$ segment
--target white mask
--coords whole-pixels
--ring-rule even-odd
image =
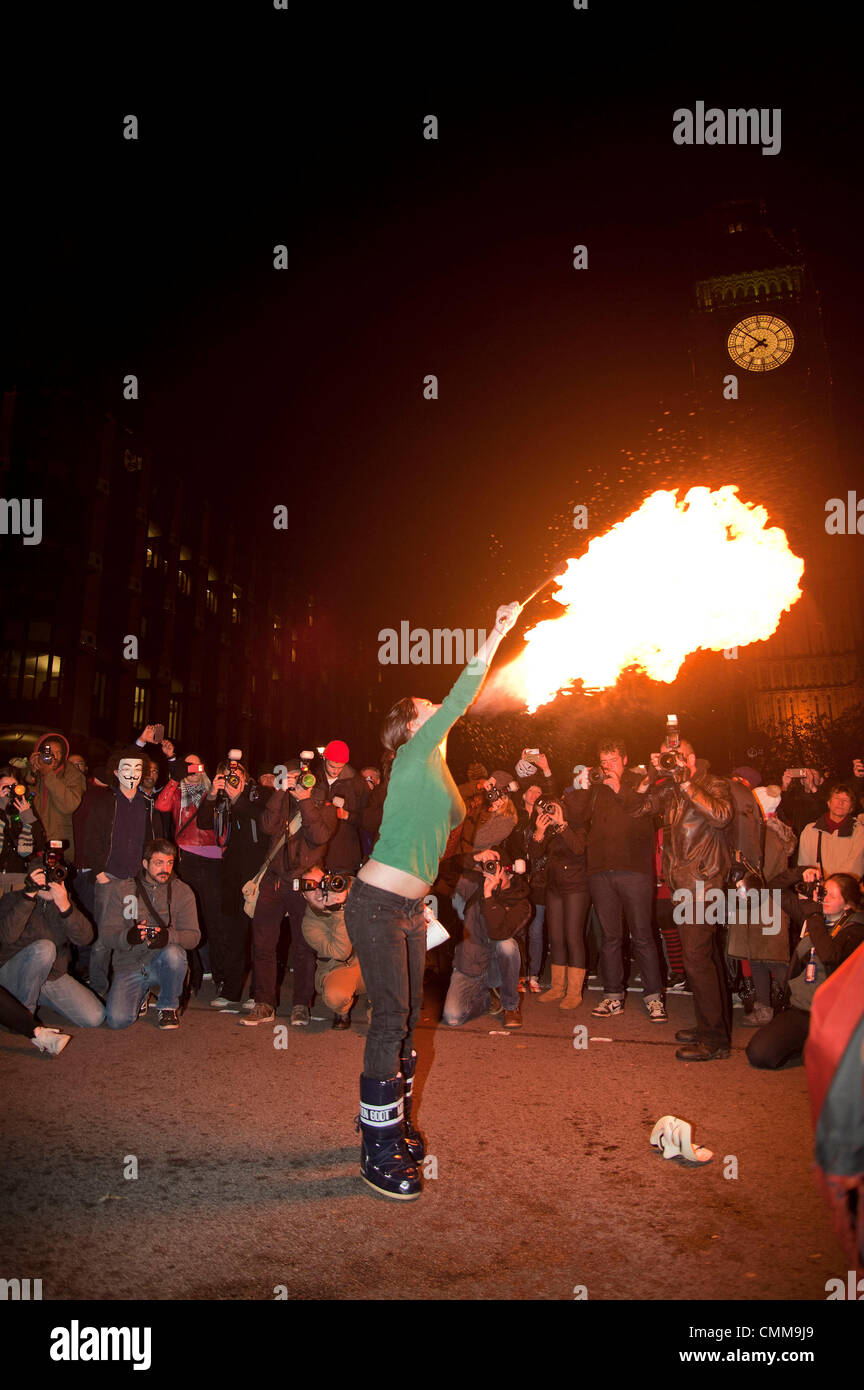
[[[141,760],[123,759],[119,763],[117,769],[117,779],[121,786],[127,790],[136,790],[141,780],[143,772],[143,764]]]

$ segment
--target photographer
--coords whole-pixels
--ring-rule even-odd
[[[731,862],[727,831],[735,812],[728,782],[711,774],[706,759],[697,758],[690,742],[674,739],[666,738],[659,753],[651,754],[652,773],[637,788],[621,795],[629,814],[663,817],[663,876],[670,889],[687,905],[680,929],[685,970],[693,995],[696,1018],[696,1029],[676,1032],[676,1039],[684,1044],[675,1054],[682,1061],[720,1060],[730,1057],[731,1005],[727,975],[715,924],[705,923],[705,894],[708,889],[723,889]]]
[[[328,800],[337,810],[338,821],[336,831],[327,846],[325,862],[327,870],[332,873],[356,875],[363,857],[360,835],[363,813],[368,803],[370,794],[368,785],[349,764],[349,749],[347,744],[339,740],[331,740],[323,750],[324,783]]]
[[[43,829],[24,785],[10,766],[0,767],[0,898],[8,891],[19,889],[23,886],[27,870],[27,861],[34,852],[44,847],[45,838]]]
[[[350,1012],[357,995],[365,988],[360,969],[344,920],[344,906],[350,887],[350,878],[345,876],[344,887],[337,889],[326,888],[327,881],[321,866],[313,866],[302,878],[319,886],[324,881],[326,892],[320,886],[302,892],[307,904],[302,923],[302,930],[305,941],[316,954],[317,964],[314,987],[326,1006],[333,1011],[332,1029],[347,1030],[350,1026]]]
[[[624,1011],[627,983],[624,973],[624,922],[629,930],[632,948],[640,969],[644,1005],[653,1023],[668,1022],[662,996],[663,984],[660,959],[653,933],[652,912],[654,893],[654,832],[651,820],[629,816],[620,795],[622,789],[636,789],[645,773],[630,772],[624,739],[616,738],[599,745],[599,768],[590,770],[587,853],[588,881],[592,900],[600,923],[602,940],[600,962],[605,997],[592,1012],[593,1017],[618,1016]]]
[[[174,875],[176,848],[165,839],[156,839],[146,844],[140,866],[134,877],[113,880],[108,886],[104,925],[104,942],[114,953],[114,976],[106,1006],[107,1027],[120,1030],[134,1023],[151,989],[159,993],[158,1027],[163,1030],[179,1028],[178,1001],[187,970],[186,952],[195,948],[200,938],[195,899],[190,887]]]
[[[252,1027],[274,1020],[277,1001],[277,948],[282,920],[289,916],[293,973],[292,1026],[308,1026],[314,987],[316,956],[303,937],[301,927],[306,905],[301,892],[293,886],[295,879],[323,861],[328,843],[338,827],[337,808],[327,802],[322,785],[302,786],[301,777],[313,778],[298,757],[286,762],[286,786],[273,792],[259,821],[273,852],[281,838],[285,842],[278,848],[262,880],[252,925],[255,1006],[238,1024]]]
[[[371,853],[378,835],[383,815],[384,802],[386,797],[386,788],[378,768],[374,766],[367,766],[360,772],[369,792],[367,803],[362,813],[360,834],[363,859],[367,858]]]
[[[197,821],[202,830],[213,831],[223,850],[220,866],[220,914],[210,919],[210,957],[216,993],[210,1007],[221,1008],[239,1007],[247,966],[250,920],[244,909],[243,885],[257,873],[265,856],[265,835],[259,824],[271,792],[264,792],[250,779],[244,764],[221,761],[208,793],[198,809]]]
[[[820,790],[825,780],[823,774],[814,769],[802,768],[787,768],[782,775],[779,817],[792,828],[798,838],[808,823],[816,819],[824,812],[826,805],[825,796]]]
[[[59,732],[41,736],[29,758],[30,769],[29,778],[33,786],[33,808],[41,823],[47,840],[63,840],[65,844],[65,857],[68,863],[74,862],[74,835],[72,817],[85,794],[86,778],[78,767],[68,761],[69,743]]]
[[[202,981],[203,973],[210,971],[208,942],[213,924],[218,932],[221,913],[220,864],[223,849],[217,843],[214,831],[205,829],[197,823],[198,810],[212,787],[204,764],[197,753],[189,753],[182,761],[183,779],[178,782],[176,778],[181,769],[180,761],[173,762],[171,778],[155,800],[155,809],[171,819],[173,826],[173,838],[177,847],[177,873],[192,889],[196,899],[202,945],[191,961],[191,989],[197,991]]]
[[[40,1004],[48,1005],[80,1027],[99,1027],[104,1017],[105,1009],[95,994],[69,975],[70,944],[84,945],[92,939],[92,927],[83,914],[69,899],[61,848],[50,846],[44,853],[31,859],[23,889],[0,898],[0,983],[31,1012]]]
[[[505,771],[498,771],[476,785],[483,798],[479,808],[466,816],[460,836],[459,851],[464,857],[470,857],[482,850],[497,847],[504,853],[505,847],[517,853],[519,848],[510,842],[517,828],[518,816],[512,797],[518,790],[518,783]]]
[[[536,818],[526,845],[532,884],[545,875],[545,916],[551,960],[551,986],[539,998],[539,1003],[558,1003],[563,1010],[581,1005],[585,972],[585,926],[591,902],[587,876],[585,824],[589,798],[583,789],[568,788],[561,800],[540,797],[535,804]]]
[[[498,849],[477,850],[467,861],[472,866],[459,881],[458,890],[465,903],[463,938],[455,948],[453,972],[444,1005],[443,1020],[448,1026],[456,1027],[484,1013],[503,1014],[504,1028],[518,1028],[522,1026],[518,988],[521,964],[521,950],[515,935],[524,930],[532,914],[525,877],[503,862]]]
[[[806,897],[794,889],[784,889],[781,900],[793,919],[803,923],[800,939],[793,955],[788,975],[789,1007],[778,1013],[754,1034],[746,1049],[749,1063],[757,1069],[777,1069],[803,1052],[809,1031],[810,1011],[815,993],[828,976],[864,941],[864,913],[859,882],[852,874],[832,874],[825,880],[824,889],[814,897]],[[818,870],[808,868],[804,873],[805,882],[817,882]]]
[[[835,873],[845,873],[860,878],[864,872],[864,816],[855,812],[855,793],[848,783],[838,782],[829,789],[826,813],[805,826],[800,837],[798,860],[800,866],[818,867],[825,877]]]

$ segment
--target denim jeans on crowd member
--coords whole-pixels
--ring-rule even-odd
[[[491,943],[493,949],[489,965],[482,976],[470,977],[454,968],[444,1005],[443,1022],[449,1026],[458,1026],[486,1012],[490,1003],[490,988],[500,989],[502,1007],[507,1011],[517,1011],[519,1006],[518,985],[521,966],[521,953],[518,939],[510,939]]]
[[[639,966],[645,1002],[662,997],[663,980],[658,949],[653,935],[652,920],[654,880],[652,875],[629,871],[610,870],[590,874],[589,881],[592,900],[600,922],[602,934],[600,965],[605,995],[624,1001],[626,994],[623,961],[623,936],[625,919],[630,932],[633,953]]]
[[[56,947],[52,940],[43,939],[32,942],[16,953],[0,970],[0,983],[32,1013],[39,1005],[49,1006],[80,1027],[99,1027],[106,1013],[102,1003],[92,992],[66,974],[52,981],[47,978],[56,958]]]
[[[545,912],[545,904],[539,904],[534,906],[534,915],[530,923],[528,931],[528,972],[530,976],[539,976],[541,970],[543,957],[543,939]]]
[[[316,953],[303,938],[301,926],[307,903],[301,893],[293,890],[290,878],[278,878],[269,871],[262,880],[252,925],[252,941],[254,996],[256,1002],[268,1004],[275,1009],[277,1002],[277,950],[282,922],[287,914],[290,923],[293,978],[292,1005],[311,1006],[315,990]]]
[[[410,1052],[413,1045],[413,1033],[420,1014],[426,951],[426,926],[422,899],[408,899],[355,878],[346,901],[345,921],[359,964],[372,1009],[372,1018],[367,1037],[364,1056],[364,1074],[371,1079],[386,1080],[399,1074],[401,1056]]]
[[[177,1009],[188,966],[186,951],[176,944],[151,952],[152,958],[139,968],[128,973],[115,973],[106,1004],[106,1020],[109,1028],[118,1029],[126,1028],[136,1021],[141,1003],[151,989],[158,990],[158,1009]]]

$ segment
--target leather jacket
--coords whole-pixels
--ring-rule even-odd
[[[731,789],[728,780],[711,774],[707,760],[697,758],[695,773],[687,791],[671,780],[641,796],[634,791],[627,796],[624,807],[633,815],[663,815],[663,876],[670,889],[693,888],[701,881],[705,889],[723,887],[732,859],[727,830],[733,819],[734,809]]]

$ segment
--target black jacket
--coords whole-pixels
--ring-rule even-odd
[[[220,879],[222,912],[235,917],[244,910],[244,901],[241,890],[243,885],[260,870],[268,854],[268,839],[260,824],[264,810],[272,794],[266,789],[252,784],[246,786],[236,799],[217,814],[216,798],[204,797],[197,812],[197,823],[202,829],[213,830],[219,821],[221,833],[219,842],[223,844]]]
[[[532,910],[528,895],[528,885],[523,875],[514,875],[509,888],[494,893],[488,898],[484,897],[483,874],[471,871],[459,879],[458,890],[466,901],[462,939],[456,947],[454,955],[454,969],[471,978],[483,977],[491,960],[495,942],[512,938],[531,918]]]
[[[588,794],[587,870],[589,874],[615,870],[640,873],[654,877],[655,838],[653,824],[650,818],[631,816],[626,809],[626,797],[641,781],[640,775],[625,768],[621,781],[621,789],[618,794],[605,784],[589,787]]]
[[[537,818],[533,818],[526,833],[526,850],[531,877],[532,893],[535,902],[544,901],[547,891],[566,894],[587,890],[587,820],[589,809],[589,792],[569,788],[562,797],[561,802],[565,817],[565,826],[558,832],[551,826],[541,843],[534,839]]]
[[[111,842],[117,803],[115,789],[107,788],[102,792],[99,788],[88,789],[87,797],[93,796],[93,800],[84,822],[84,842],[82,847],[76,839],[76,863],[78,868],[92,870],[94,874],[104,872],[111,853]],[[150,840],[161,837],[161,824],[157,829],[154,802],[139,790],[137,794],[147,802],[144,834],[141,845],[142,857],[145,844]]]
[[[321,783],[327,800],[332,804],[337,797],[345,803],[341,810],[348,814],[338,816],[336,831],[328,843],[324,863],[328,871],[356,875],[362,859],[362,849],[359,832],[363,822],[363,813],[369,800],[370,789],[368,785],[350,765],[346,764],[337,780],[329,787],[322,772]]]
[[[281,879],[301,874],[314,865],[323,865],[328,843],[335,834],[339,822],[335,807],[326,802],[324,790],[318,784],[309,798],[297,801],[289,790],[274,791],[263,810],[260,821],[261,828],[269,838],[268,853],[283,833],[289,831],[291,823],[299,811],[300,827],[288,838],[273,860],[267,874]]]

